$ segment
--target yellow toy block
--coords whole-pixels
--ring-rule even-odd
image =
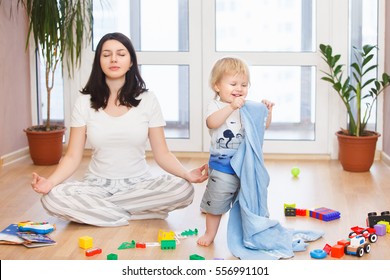
[[[296,204],[294,203],[290,204],[284,203],[284,210],[286,210],[286,208],[296,208]]]
[[[158,237],[158,242],[161,243],[161,240],[174,240],[175,238],[175,233],[172,231],[167,232],[162,230],[159,230]]]
[[[384,224],[386,227],[386,232],[389,233],[390,233],[390,223],[387,221],[379,221],[378,224]]]
[[[93,247],[93,238],[88,236],[83,236],[79,238],[79,247],[83,248],[84,249],[89,249]]]

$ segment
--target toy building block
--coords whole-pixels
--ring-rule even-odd
[[[368,227],[372,227],[380,221],[385,221],[390,222],[390,211],[385,211],[381,212],[381,215],[379,215],[378,216],[376,212],[372,212],[368,213],[368,215],[366,219],[366,223]]]
[[[163,250],[176,249],[176,241],[174,240],[161,240],[161,249]]]
[[[113,253],[107,255],[107,260],[118,260],[118,255]]]
[[[146,248],[146,244],[145,243],[137,242],[136,244],[136,248]]]
[[[179,235],[183,236],[187,236],[198,235],[198,230],[196,227],[194,230],[189,229],[189,230],[184,231]]]
[[[175,238],[175,233],[172,231],[167,232],[162,230],[159,230],[158,237],[158,241],[160,244],[161,240],[174,240]]]
[[[328,244],[326,244],[323,249],[329,256],[332,246]]]
[[[307,212],[306,214],[307,210],[305,209],[296,209],[296,215],[299,216],[307,216]]]
[[[102,253],[102,249],[98,248],[94,248],[86,250],[85,255],[88,257],[96,255]]]
[[[189,259],[192,260],[205,260],[205,258],[201,256],[196,254],[193,254],[189,256]]]
[[[344,256],[344,249],[345,247],[343,245],[337,244],[333,246],[331,250],[331,257],[338,258],[340,258]]]
[[[295,203],[289,204],[284,203],[284,209],[289,208],[296,208],[296,204]]]
[[[339,245],[341,245],[345,247],[346,246],[350,244],[350,241],[348,240],[342,239],[344,240],[340,240],[336,243]]]
[[[386,227],[386,232],[389,233],[390,233],[390,223],[387,221],[380,221],[376,224],[384,224]]]
[[[118,250],[120,250],[134,248],[136,247],[136,243],[133,239],[131,242],[123,242],[118,248]]]
[[[385,224],[381,224],[377,223],[379,224],[374,225],[374,230],[375,228],[376,233],[378,236],[382,236],[386,235],[386,226]]]
[[[288,207],[284,209],[285,216],[296,216],[296,209],[294,208],[290,208]]]
[[[324,207],[320,207],[322,208],[317,208],[312,211],[312,213],[311,217],[325,221],[329,221],[337,219],[341,218],[340,217],[340,212]]]
[[[84,249],[89,249],[93,247],[93,238],[88,236],[83,236],[79,238],[79,247],[83,248]]]

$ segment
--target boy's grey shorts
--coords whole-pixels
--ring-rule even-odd
[[[208,181],[205,192],[203,196],[202,201],[200,206],[203,211],[211,214],[218,215],[223,214],[229,211],[238,193],[240,186],[240,181],[238,177],[234,174],[229,174],[225,173],[215,170],[211,170],[209,176]]]

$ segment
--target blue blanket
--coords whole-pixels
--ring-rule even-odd
[[[264,104],[252,101],[246,101],[246,105],[239,109],[245,130],[245,140],[241,143],[239,148],[231,160],[231,164],[238,177],[240,178],[241,186],[240,190],[230,212],[228,223],[228,234],[227,238],[229,248],[233,255],[243,260],[258,259],[273,259],[290,258],[294,256],[294,251],[305,251],[308,244],[304,241],[314,241],[322,236],[324,232],[308,231],[296,231],[282,227],[278,221],[270,219],[269,216],[267,197],[270,178],[268,173],[264,164],[262,148],[263,144],[265,128],[265,121],[267,117],[268,111]]]

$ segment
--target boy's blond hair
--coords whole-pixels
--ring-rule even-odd
[[[250,83],[250,74],[248,65],[242,60],[238,58],[230,57],[226,57],[218,60],[216,62],[213,67],[211,71],[209,82],[209,85],[214,92],[216,93],[216,98],[218,96],[218,92],[215,91],[215,86],[222,78],[224,74],[241,74],[247,76],[249,85]]]

